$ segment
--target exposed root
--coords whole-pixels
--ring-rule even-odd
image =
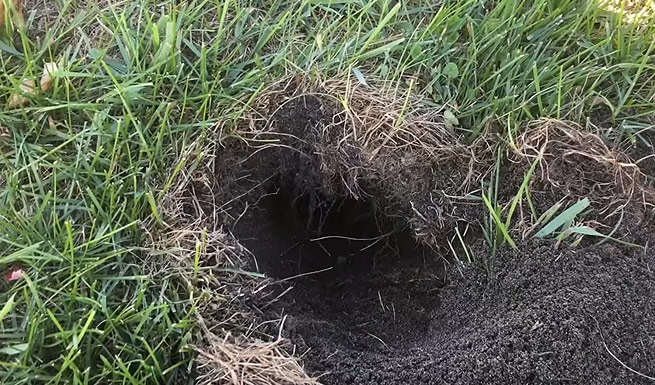
[[[318,193],[324,198],[347,197],[359,199],[374,192],[375,198],[388,215],[406,217],[417,237],[425,242],[435,244],[437,230],[447,228],[449,232],[457,221],[471,219],[470,215],[455,209],[454,201],[464,198],[480,186],[480,182],[493,163],[495,142],[483,136],[474,144],[465,144],[445,127],[442,109],[426,106],[409,88],[383,83],[366,86],[350,78],[309,83],[300,78],[295,78],[262,95],[255,103],[255,113],[237,130],[237,134],[248,142],[258,157],[264,152],[277,151],[276,155],[266,155],[271,159],[277,159],[288,175],[293,175],[293,183],[304,188],[297,194]]]

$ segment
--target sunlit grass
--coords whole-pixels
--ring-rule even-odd
[[[599,7],[615,14],[622,18],[626,22],[631,23],[646,24],[655,22],[655,0],[600,0]]]
[[[349,74],[386,80],[403,87],[413,78],[414,90],[436,107],[449,103],[461,124],[457,132],[471,139],[487,128],[503,133],[520,128],[520,122],[542,116],[583,120],[602,109],[616,122],[626,118],[636,121],[655,112],[655,70],[653,56],[655,24],[630,24],[598,7],[594,1],[555,0],[447,1],[252,1],[192,1],[80,2],[53,0],[49,9],[25,9],[26,29],[0,39],[0,103],[4,104],[26,79],[39,79],[46,63],[57,62],[60,68],[50,90],[26,95],[28,102],[23,108],[0,110],[0,270],[20,266],[26,272],[20,281],[0,283],[2,303],[13,301],[2,318],[0,338],[0,381],[4,384],[31,383],[173,383],[186,377],[192,356],[186,344],[197,339],[188,287],[177,282],[175,274],[149,274],[158,268],[142,263],[149,249],[142,222],[156,213],[162,189],[179,155],[188,152],[190,144],[213,140],[208,128],[219,125],[228,131],[249,111],[248,101],[274,81],[298,73],[313,79]],[[48,15],[49,28],[36,29],[45,23],[41,15]]]

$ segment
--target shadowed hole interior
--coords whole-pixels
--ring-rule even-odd
[[[413,346],[423,340],[428,331],[430,309],[437,304],[437,290],[443,285],[444,261],[438,253],[417,243],[406,223],[400,219],[385,217],[375,206],[375,198],[366,199],[340,198],[329,200],[312,193],[299,193],[296,186],[279,182],[270,188],[269,193],[248,209],[233,231],[257,259],[259,270],[271,277],[286,281],[280,290],[284,295],[273,294],[271,299],[265,299],[263,307],[277,316],[288,314],[288,325],[295,324],[303,333],[299,338],[310,346],[314,343],[320,344],[326,335],[344,335],[338,338],[353,349],[357,346]]]
[[[384,262],[420,259],[431,253],[415,241],[406,225],[377,214],[373,202],[369,199],[339,198],[331,200],[324,199],[315,194],[298,194],[293,186],[286,184],[275,184],[268,195],[262,198],[255,209],[254,222],[265,231],[259,233],[257,238],[249,238],[243,242],[253,253],[258,260],[260,269],[271,277],[288,280],[303,280],[326,288],[343,283],[337,276],[355,274],[363,270],[373,271],[383,267]]]

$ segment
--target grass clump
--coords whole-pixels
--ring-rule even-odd
[[[145,221],[154,218],[155,231],[166,232],[166,219],[158,207],[184,161],[203,158],[202,149],[218,129],[227,136],[250,108],[249,104],[266,86],[294,73],[318,80],[351,73],[362,83],[374,78],[400,85],[409,81],[414,91],[429,98],[435,107],[447,106],[453,131],[473,139],[490,125],[515,136],[523,120],[546,116],[582,121],[599,110],[609,111],[609,118],[639,120],[655,111],[654,20],[630,22],[593,0],[517,0],[371,1],[175,1],[78,2],[55,0],[42,7],[35,2],[25,2],[25,23],[0,39],[0,102],[5,103],[18,93],[27,99],[22,108],[0,110],[0,268],[5,272],[21,270],[20,279],[1,282],[0,381],[4,384],[35,383],[175,383],[185,380],[193,365],[189,343],[199,338],[194,323],[194,288],[174,269],[163,275],[161,267],[142,264],[152,251],[144,230]],[[26,79],[38,80],[47,62],[59,64],[51,89],[44,92],[26,92],[20,88]],[[487,202],[506,242],[513,243],[492,199]],[[196,275],[198,262],[190,261],[190,267]]]

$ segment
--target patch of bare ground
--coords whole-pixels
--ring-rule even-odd
[[[522,135],[505,144],[492,135],[485,135],[473,144],[466,144],[446,129],[439,109],[427,108],[403,90],[382,85],[373,89],[344,79],[310,85],[297,78],[258,99],[251,114],[233,131],[219,129],[209,157],[181,171],[176,189],[169,195],[164,216],[171,230],[184,228],[181,261],[198,260],[199,272],[189,279],[201,280],[208,295],[198,312],[204,336],[198,343],[199,359],[198,376],[204,383],[223,382],[358,384],[495,384],[518,383],[547,384],[646,384],[653,379],[655,340],[655,274],[652,270],[653,198],[649,181],[631,157],[605,144],[599,136],[566,122],[543,120],[526,126]],[[479,191],[503,145],[509,149],[501,161],[500,208],[510,204],[531,165],[537,164],[529,185],[531,208],[526,199],[518,205],[519,219],[510,232],[519,245],[518,250],[501,249],[495,256],[481,240],[480,220],[487,215]],[[564,207],[584,196],[593,204],[578,220],[605,233],[644,246],[632,247],[586,239],[578,248],[530,237],[537,217],[558,202]],[[463,263],[452,255],[464,243],[472,262]]]

